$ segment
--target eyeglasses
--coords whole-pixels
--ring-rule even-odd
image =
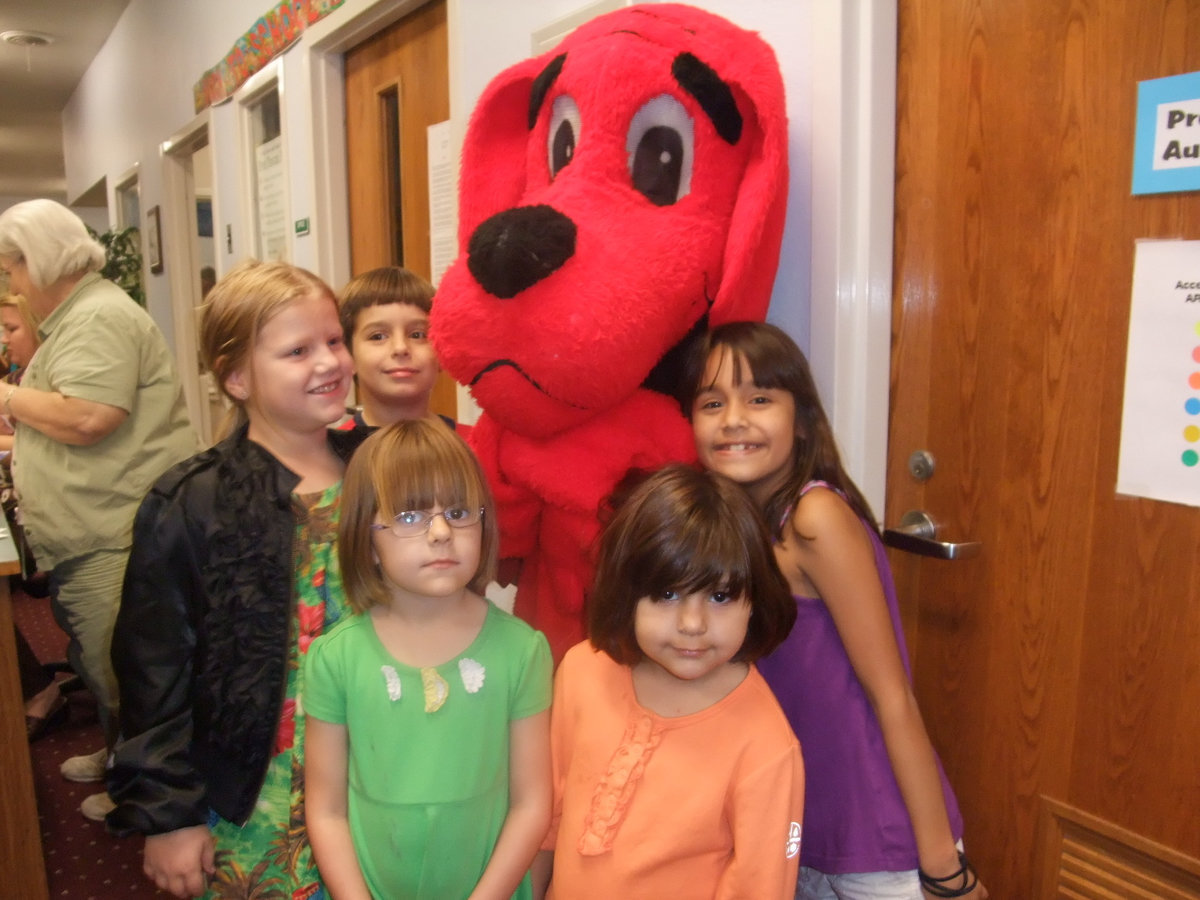
[[[398,538],[415,537],[427,533],[436,517],[441,516],[452,528],[467,528],[480,523],[485,511],[483,507],[477,509],[458,506],[453,506],[438,512],[427,510],[410,510],[401,512],[395,516],[390,524],[371,523],[372,530],[388,530]]]

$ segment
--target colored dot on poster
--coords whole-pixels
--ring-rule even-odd
[[[1200,346],[1198,346],[1193,349],[1192,356],[1193,360],[1200,363]]]
[[[1183,430],[1184,439],[1190,443],[1196,443],[1200,438],[1200,427],[1193,425],[1188,425]]]
[[[1197,322],[1197,323],[1194,327],[1195,332],[1199,335],[1200,335],[1200,322]]]
[[[1194,389],[1200,390],[1200,372],[1193,372],[1188,379],[1189,386]]]
[[[1181,458],[1184,465],[1190,467],[1195,467],[1199,461],[1200,463],[1200,454],[1193,450],[1189,449],[1184,452]]]
[[[1185,411],[1191,415],[1196,415],[1200,414],[1200,398],[1193,397],[1186,400],[1185,403]]]

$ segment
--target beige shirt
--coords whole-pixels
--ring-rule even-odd
[[[162,333],[148,314],[114,284],[93,273],[85,276],[39,328],[43,341],[22,378],[22,386],[119,407],[129,414],[112,433],[91,446],[73,446],[53,440],[30,426],[17,422],[12,471],[27,538],[41,568],[47,570],[65,561],[97,550],[128,548],[134,513],[150,486],[168,467],[196,453],[200,447],[186,410],[178,374]]]

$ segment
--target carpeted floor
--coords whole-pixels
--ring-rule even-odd
[[[69,756],[94,752],[103,744],[94,701],[86,689],[69,693],[69,714],[67,722],[52,729],[30,747],[50,896],[54,900],[140,900],[144,898],[168,898],[172,895],[158,891],[142,872],[140,838],[119,839],[109,834],[103,825],[86,820],[78,810],[83,798],[102,789],[101,784],[76,784],[63,779],[57,768]],[[13,591],[14,620],[42,662],[64,659],[66,638],[51,617],[48,600],[28,597],[17,589]]]

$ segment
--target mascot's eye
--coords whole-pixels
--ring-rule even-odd
[[[672,205],[690,192],[694,146],[694,131],[691,117],[681,103],[670,95],[661,95],[652,99],[640,108],[631,121],[626,142],[629,168],[633,187],[657,206]]]
[[[552,104],[548,140],[548,155],[550,176],[552,180],[573,159],[581,128],[581,120],[578,108],[574,100],[568,95],[563,94],[557,97]]]

